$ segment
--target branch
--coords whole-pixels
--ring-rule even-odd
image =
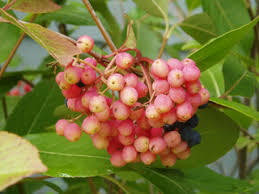
[[[116,47],[111,39],[109,35],[103,26],[101,22],[97,16],[93,8],[88,0],[82,0],[89,12],[93,19],[97,25],[105,40],[109,46],[112,52],[115,52],[116,51]]]
[[[256,140],[255,137],[254,137],[245,129],[241,127],[240,126],[240,130],[245,136],[249,137],[250,140]],[[259,142],[254,142],[258,145],[259,145]]]
[[[91,193],[96,194],[98,193],[96,189],[95,185],[91,177],[88,177],[88,181],[91,191]]]

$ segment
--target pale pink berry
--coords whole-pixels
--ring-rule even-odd
[[[136,89],[132,87],[127,87],[129,86],[125,87],[121,90],[120,95],[120,100],[125,104],[129,106],[131,106],[135,104],[137,102],[138,98],[138,93]]]
[[[187,142],[183,141],[181,143],[176,146],[172,148],[172,152],[176,154],[177,154],[184,151],[188,148],[188,146]]]
[[[192,59],[186,58],[181,62],[185,65],[183,66],[196,66],[195,60],[194,62]]]
[[[210,96],[210,95],[207,89],[203,88],[199,91],[201,98],[201,103],[202,105],[208,103]]]
[[[79,140],[81,135],[81,130],[79,126],[75,123],[71,123],[67,125],[66,124],[64,131],[64,135],[69,141],[73,142]]]
[[[135,148],[133,148],[135,147],[131,145],[129,146],[125,146],[122,151],[122,156],[123,160],[127,162],[128,163],[135,161],[137,157],[137,152]]]
[[[91,67],[87,67],[82,71],[81,76],[81,78],[80,76],[82,82],[87,85],[89,85],[93,84],[96,80],[96,74],[95,69],[94,71]]]
[[[176,114],[175,109],[171,109],[168,113],[165,113],[162,115],[162,119],[164,123],[171,125],[175,123],[177,119],[177,115]]]
[[[185,81],[188,82],[192,82],[198,80],[200,76],[200,72],[199,68],[195,66],[189,65],[190,66],[185,66],[183,70],[183,76]]]
[[[167,145],[163,138],[161,137],[154,137],[150,139],[149,147],[149,151],[154,154],[158,154],[164,150],[165,148],[166,150]]]
[[[93,96],[90,101],[89,106],[90,111],[96,113],[102,112],[103,111],[108,108],[108,106],[106,102],[106,98],[100,95],[96,96]]]
[[[169,67],[170,70],[175,69],[177,69],[182,70],[184,66],[182,62],[177,59],[173,58],[169,58],[171,59],[168,59],[167,63]]]
[[[177,117],[183,121],[185,121],[189,120],[192,116],[192,110],[193,112],[192,108],[193,110],[191,103],[187,101],[181,104],[176,106],[176,113]]]
[[[153,104],[149,104],[151,105],[148,105],[145,111],[145,116],[149,119],[158,119],[160,118],[160,114],[157,110]]]
[[[137,126],[136,126],[134,130],[135,134],[137,137],[144,136],[149,137],[150,135],[150,130],[146,130],[141,128]]]
[[[144,112],[145,111],[143,107],[141,107],[141,103],[137,102],[136,103],[133,108],[132,107],[130,113],[129,118],[134,121],[134,120],[138,120],[142,115]]]
[[[89,108],[89,103],[90,105],[91,98],[98,95],[95,91],[87,91],[82,97],[82,103],[85,108]]]
[[[108,146],[109,142],[107,138],[98,134],[94,134],[91,138],[92,138],[93,144],[94,145],[96,149],[106,149]]]
[[[178,69],[174,69],[169,72],[167,80],[171,87],[175,88],[179,87],[183,85],[185,80],[184,79],[184,75],[182,71]]]
[[[177,159],[175,155],[172,153],[167,154],[169,155],[162,156],[160,157],[162,165],[167,167],[171,167],[174,166],[175,162],[176,164],[176,159]]]
[[[200,80],[196,80],[198,81],[190,82],[186,82],[185,85],[187,92],[192,95],[197,94],[201,89],[201,85]]]
[[[146,97],[148,93],[148,87],[142,82],[138,82],[136,87],[137,93],[138,91],[138,96],[139,98]]]
[[[64,72],[59,72],[56,76],[56,78],[55,79],[57,84],[59,85],[61,81],[64,77]]]
[[[84,35],[82,37],[81,35],[78,39],[76,44],[78,48],[79,48],[81,52],[87,53],[91,51],[94,45],[94,41],[90,36]]]
[[[190,154],[190,148],[187,148],[186,150],[177,154],[176,155],[178,159],[184,160],[188,158],[189,158]]]
[[[172,148],[180,144],[181,142],[181,138],[180,134],[176,131],[169,131],[171,132],[167,132],[164,136],[165,137],[163,137],[166,143],[169,148]]]
[[[95,58],[88,57],[84,59],[84,61],[96,67],[97,65],[97,60],[96,62]],[[88,66],[84,63],[80,63],[80,65],[84,66]]]
[[[119,53],[116,57],[116,64],[119,68],[123,69],[127,69],[131,67],[134,61],[134,59],[129,53],[123,52],[121,53]]]
[[[126,162],[123,160],[122,153],[121,151],[115,151],[111,156],[110,161],[113,166],[118,167],[122,167],[126,165]]]
[[[169,70],[169,69],[168,65],[166,61],[162,59],[158,59],[154,61],[151,66],[151,73],[155,76],[156,76],[160,78],[166,78],[168,74]]]
[[[146,165],[150,165],[152,163],[156,160],[156,155],[150,152],[151,151],[148,151],[140,153],[140,158],[142,162]]]
[[[100,125],[100,130],[98,132],[99,135],[104,137],[111,136],[112,134],[112,127],[110,123],[111,122],[101,122]]]
[[[92,135],[96,133],[100,130],[101,125],[98,119],[94,116],[90,116],[86,117],[83,121],[82,126],[83,131],[87,134]]]
[[[151,128],[150,133],[151,137],[161,137],[163,134],[163,128]]]
[[[120,101],[117,101],[113,103],[112,106],[112,112],[114,117],[119,120],[125,120],[129,117],[130,111],[130,109],[124,104]]]
[[[155,98],[154,105],[156,109],[159,113],[164,113],[168,112],[172,109],[174,105],[172,101],[169,96],[162,94],[159,95]]]
[[[75,111],[76,109],[76,104],[77,98],[69,98],[67,101],[67,105],[70,110]]]
[[[79,82],[80,80],[80,78],[82,70],[79,69],[81,68],[75,67],[71,66],[73,67],[66,68],[64,72],[64,79],[70,84],[75,84]]]
[[[124,78],[121,74],[117,73],[115,73],[110,76],[109,77],[107,81],[107,85],[111,90],[115,91],[119,91],[123,89],[125,84],[125,82]]]
[[[134,125],[132,121],[128,119],[123,121],[122,121],[118,127],[118,130],[121,135],[127,136],[131,134],[132,134],[134,127]]]
[[[186,90],[185,92],[184,88],[180,87],[176,88],[171,88],[169,91],[169,95],[173,102],[178,103],[176,104],[180,104],[184,102],[186,98]]]
[[[56,124],[56,133],[61,136],[65,135],[64,134],[64,130],[67,125],[71,123],[70,122],[64,119],[59,120]]]
[[[198,93],[194,95],[190,95],[188,94],[186,99],[188,99],[186,100],[190,102],[190,104],[194,107],[192,108],[199,107],[202,103],[201,104],[202,99],[200,93]]]
[[[134,89],[137,85],[138,81],[138,77],[133,73],[129,73],[125,75],[124,78],[126,85],[127,86],[134,87]]]
[[[118,137],[119,140],[121,144],[123,144],[125,146],[132,145],[133,144],[135,139],[134,134],[132,134],[128,136],[124,136],[119,134]]]
[[[150,125],[147,118],[145,117],[145,113],[144,111],[142,115],[136,122],[137,124],[140,128],[145,129],[149,129],[150,127]]]
[[[168,94],[169,88],[170,88],[169,83],[165,80],[161,80],[157,79],[159,80],[155,80],[152,85],[152,87],[156,95],[163,94]]]
[[[70,89],[72,85],[65,80],[64,77],[62,77],[59,84],[59,88],[62,90],[66,90]]]
[[[83,113],[88,109],[86,108],[82,105],[82,99],[81,98],[83,97],[79,96],[81,97],[76,98],[75,103],[75,110],[74,111]]]
[[[102,122],[107,121],[110,117],[110,110],[108,107],[106,108],[101,112],[97,113],[95,113],[96,118],[100,121]]]
[[[145,136],[141,136],[137,138],[134,143],[134,146],[137,152],[146,152],[149,148],[149,138]]]
[[[76,85],[72,85],[68,90],[62,90],[62,93],[64,97],[69,98],[76,98],[80,96],[81,94],[82,89]]]
[[[163,120],[161,118],[159,119],[148,119],[148,122],[151,127],[155,128],[159,128],[163,126],[164,124]]]

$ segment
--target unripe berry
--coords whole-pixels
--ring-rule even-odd
[[[138,96],[139,98],[146,97],[148,93],[148,87],[142,82],[138,82],[136,87],[137,93],[138,91]]]
[[[123,144],[125,146],[132,145],[134,142],[135,138],[134,134],[132,134],[128,136],[118,135],[118,138],[121,144]]]
[[[188,82],[193,82],[199,79],[200,75],[200,71],[198,67],[190,65],[191,66],[185,66],[183,70],[183,76],[185,81]]]
[[[112,112],[114,117],[119,120],[125,120],[129,117],[130,111],[130,109],[124,104],[120,101],[117,101],[113,103],[112,106]]]
[[[125,146],[122,151],[122,156],[123,160],[127,162],[128,163],[135,161],[137,157],[137,152],[135,148],[133,147],[135,146],[130,145],[132,146]]]
[[[164,113],[168,112],[172,109],[174,104],[173,103],[169,96],[162,94],[159,95],[155,98],[154,105],[158,112],[160,113]]]
[[[95,69],[94,71],[91,67],[87,67],[82,71],[81,76],[81,78],[80,76],[82,82],[87,85],[89,85],[93,84],[96,80],[96,74]]]
[[[98,132],[99,131],[101,126],[99,121],[98,120],[95,116],[90,116],[86,117],[83,121],[82,126],[83,131],[87,134],[92,135]]]
[[[64,77],[64,72],[59,72],[56,76],[56,78],[55,79],[57,84],[59,85],[61,81]]]
[[[191,103],[187,101],[181,104],[176,106],[176,113],[177,117],[183,121],[185,121],[189,120],[192,116],[193,109]]]
[[[121,53],[119,53],[116,57],[116,64],[119,68],[123,69],[127,69],[131,67],[134,61],[134,59],[129,53],[123,52]]]
[[[171,88],[169,91],[169,95],[173,102],[178,103],[176,104],[180,104],[184,102],[186,97],[186,90],[185,92],[184,88],[180,87],[176,88]]]
[[[64,134],[64,130],[67,125],[71,123],[70,122],[64,119],[59,120],[56,124],[56,133],[61,136],[65,135]]]
[[[102,122],[107,121],[110,117],[110,110],[108,107],[106,108],[101,112],[97,113],[95,113],[96,118],[100,121]]]
[[[77,41],[77,47],[82,51],[80,52],[84,52],[86,53],[91,51],[94,45],[94,41],[90,36],[84,35],[82,36],[80,36]]]
[[[196,66],[195,60],[194,62],[192,59],[186,58],[181,62],[185,65],[183,66]]]
[[[69,141],[73,142],[79,140],[81,135],[81,130],[79,126],[75,123],[71,123],[67,125],[66,124],[64,131],[64,135]]]
[[[121,151],[118,151],[114,152],[111,156],[110,161],[113,166],[118,167],[122,167],[126,165],[126,162],[123,160],[122,153]]]
[[[200,80],[196,80],[198,81],[190,82],[186,82],[185,85],[187,92],[192,95],[196,94],[200,91],[201,87],[201,85]]]
[[[145,117],[145,113],[143,112],[142,116],[136,121],[137,125],[138,126],[143,129],[149,129],[150,127],[150,125],[147,118]]]
[[[82,103],[85,108],[89,108],[89,103],[90,105],[91,98],[98,95],[95,91],[87,91],[82,97]]]
[[[157,110],[155,106],[153,104],[149,104],[151,105],[148,105],[145,111],[145,116],[149,119],[158,119],[160,118],[160,114]]]
[[[189,158],[190,154],[190,148],[187,148],[186,150],[177,154],[176,155],[178,159],[184,160],[188,158]]]
[[[96,67],[97,65],[97,60],[96,62],[95,58],[88,57],[84,59],[84,61]],[[80,65],[85,66],[87,66],[85,63],[80,63]],[[89,67],[90,66],[88,66],[88,67]]]
[[[118,130],[120,134],[120,135],[127,136],[131,134],[132,134],[134,127],[134,125],[132,121],[128,119],[123,121],[122,121],[119,126],[118,129]]]
[[[81,94],[82,89],[76,85],[72,85],[68,90],[62,90],[62,93],[64,97],[69,98],[76,98],[80,96]]]
[[[203,88],[199,91],[201,98],[201,103],[202,105],[207,103],[210,97],[210,95],[207,89]]]
[[[141,106],[141,103],[137,102],[136,103],[133,108],[132,107],[130,113],[129,118],[134,121],[135,120],[139,119],[142,115],[144,112],[145,111],[143,107],[141,108],[137,108],[135,111],[134,108],[137,107]]]
[[[96,96],[93,96],[90,101],[89,106],[90,111],[95,113],[99,113],[103,111],[108,108],[108,106],[106,102],[106,98],[100,95]]]
[[[169,72],[167,80],[171,87],[176,88],[182,86],[183,83],[184,85],[184,75],[182,71],[178,69],[174,69]]]
[[[134,146],[137,152],[146,152],[149,148],[149,138],[144,136],[141,136],[137,138],[134,143]]]
[[[176,146],[172,148],[172,152],[176,154],[180,153],[184,151],[188,148],[188,146],[187,142],[183,141],[181,143]]]
[[[186,99],[188,100],[186,101],[189,101],[193,107],[194,108],[196,108],[202,104],[201,102],[202,100],[200,93],[198,93],[194,95],[190,95],[188,94]]]
[[[159,77],[160,78],[166,78],[168,74],[169,70],[169,68],[167,64],[167,62],[162,59],[158,59],[154,61],[151,66],[151,73],[155,76]]]
[[[148,119],[148,122],[150,126],[154,128],[158,128],[163,127],[164,123],[162,119],[161,118],[159,119],[152,120],[154,119]]]
[[[100,129],[98,133],[99,135],[104,137],[111,136],[112,132],[111,124],[108,122],[104,122],[100,123]]]
[[[75,67],[71,66],[73,67],[69,67],[65,69],[64,74],[64,79],[70,84],[75,84],[79,82],[80,80],[82,70],[79,69],[81,68]]]
[[[91,138],[92,138],[93,144],[94,145],[96,149],[106,149],[108,146],[109,142],[107,138],[102,136],[98,134],[94,134]]]
[[[146,165],[150,165],[152,163],[156,160],[156,155],[151,153],[150,151],[148,151],[140,153],[140,158],[142,162]]]
[[[123,89],[125,84],[125,81],[122,75],[118,73],[115,73],[110,76],[109,77],[107,81],[107,85],[111,90],[115,91],[119,91]]]
[[[120,98],[123,103],[129,106],[131,106],[135,104],[137,102],[138,98],[138,93],[136,89],[132,87],[125,87],[121,90],[120,94]]]
[[[156,95],[163,94],[168,94],[169,88],[170,88],[169,83],[165,80],[161,80],[157,79],[159,80],[155,80],[152,85],[152,87]]]
[[[164,150],[165,148],[166,150],[167,145],[163,138],[161,137],[154,137],[150,139],[149,147],[149,151],[154,154],[158,154]]]
[[[149,130],[145,130],[137,126],[136,126],[134,130],[135,134],[137,137],[144,136],[149,137],[150,135],[150,131]]]
[[[138,81],[138,77],[133,73],[129,73],[125,75],[124,78],[126,85],[127,86],[134,87],[134,89],[137,85]]]
[[[181,138],[180,134],[176,131],[169,131],[171,132],[167,132],[164,136],[164,139],[168,147],[171,148],[176,146],[180,144],[181,140]]]
[[[182,61],[178,61],[180,60],[173,58],[169,58],[171,59],[168,59],[167,63],[169,67],[170,70],[177,69],[181,70],[185,67],[184,66],[181,62]]]
[[[175,109],[171,109],[168,113],[165,113],[162,115],[162,119],[164,123],[171,125],[175,123],[177,119],[177,115],[176,114]]]
[[[151,137],[161,137],[163,134],[163,128],[151,128],[150,133]]]
[[[176,159],[177,159],[175,155],[173,153],[169,153],[168,155],[163,156],[159,159],[161,159],[162,166],[163,165],[167,167],[171,167],[176,163]]]

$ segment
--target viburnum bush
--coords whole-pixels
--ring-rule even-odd
[[[258,58],[259,54],[259,4],[258,0],[174,0],[80,0],[1,0],[0,5],[0,181],[0,193],[17,193],[21,194],[46,193],[109,193],[141,193],[162,194],[254,193],[258,192],[259,134],[258,126],[259,116]],[[47,52],[38,48],[40,44]]]

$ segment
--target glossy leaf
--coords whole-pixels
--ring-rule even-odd
[[[25,95],[19,102],[8,119],[6,125],[5,130],[16,133],[20,135],[27,135],[25,134],[44,132],[46,127],[55,123],[58,118],[53,116],[53,113],[56,107],[64,103],[64,98],[61,93],[61,92],[56,83],[52,80],[48,81],[42,81],[38,84],[36,86],[33,90]]]
[[[186,3],[189,11],[191,11],[195,9],[201,5],[201,0],[186,0]]]
[[[73,56],[80,53],[80,50],[76,47],[75,42],[75,41],[67,37],[56,32],[52,31],[37,24],[27,23],[20,22],[13,17],[2,9],[0,9],[1,14],[2,12],[2,17],[3,17],[18,27],[26,33],[33,39],[46,49],[49,53],[54,58],[60,63],[64,65],[69,64],[67,63],[71,62]]]
[[[136,43],[136,39],[132,24],[132,23],[131,21],[128,25],[127,29],[127,33],[125,43],[124,42],[125,47],[132,49],[135,49],[137,47]]]
[[[209,100],[224,107],[232,109],[245,115],[255,120],[259,121],[259,112],[247,106],[240,103],[234,102],[235,101],[230,101],[220,98],[215,98],[213,97]]]
[[[37,149],[29,142],[27,140],[23,139],[17,135],[6,132],[0,132],[0,154],[1,152],[0,159],[0,191],[22,179],[22,178],[30,175],[47,171],[46,167],[39,158],[39,154]]]
[[[35,0],[16,0],[16,2],[11,8],[19,11],[33,13],[43,13],[52,12],[57,10],[61,8],[60,6],[55,3],[51,0],[39,0],[41,1]]]
[[[258,17],[254,19],[254,20],[247,24],[241,27],[234,30],[228,32],[212,40],[207,43],[200,49],[188,56],[194,60],[195,60],[201,71],[203,71],[207,69],[213,65],[221,61],[238,42],[256,25],[259,20],[259,17]]]

